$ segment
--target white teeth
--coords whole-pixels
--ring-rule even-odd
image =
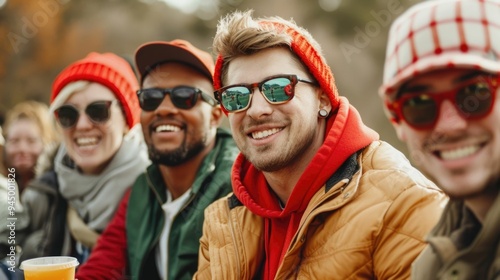
[[[261,139],[277,133],[278,132],[282,130],[278,128],[273,128],[273,129],[262,131],[254,132],[252,133],[252,137],[255,139]]]
[[[156,126],[155,132],[176,132],[181,130],[180,127],[171,125],[161,125],[157,127]]]
[[[77,145],[82,146],[94,145],[97,144],[98,140],[97,137],[87,137],[85,138],[77,138],[76,141]]]
[[[441,158],[445,160],[453,160],[465,157],[470,155],[474,153],[480,149],[480,145],[472,145],[470,146],[462,147],[457,149],[442,151],[440,153]]]

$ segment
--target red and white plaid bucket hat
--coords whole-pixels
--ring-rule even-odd
[[[394,21],[390,28],[384,69],[383,84],[379,90],[380,96],[386,101],[396,93],[401,85],[409,79],[419,74],[433,70],[447,68],[469,68],[482,70],[486,72],[500,73],[500,0],[436,0],[423,2],[412,7]]]

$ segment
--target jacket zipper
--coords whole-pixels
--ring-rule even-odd
[[[190,203],[194,200],[195,196],[195,194],[191,192],[190,195],[190,197],[188,199],[179,211],[173,218],[173,221],[175,221],[175,220],[179,214],[185,210]]]
[[[317,203],[317,206],[310,211],[305,219],[305,221],[309,219],[312,216],[316,216],[315,210],[319,209],[318,208],[324,201],[340,194],[345,190],[348,183],[349,183],[349,179],[346,178],[340,181],[348,180],[347,181],[342,187],[325,197]],[[304,239],[297,234],[299,233],[306,223],[302,223],[297,230],[297,232],[289,246],[289,248],[290,248],[294,247],[297,242],[297,238],[301,240]],[[300,266],[300,264],[298,264],[295,268],[293,273],[297,274],[299,270]],[[302,259],[302,252],[300,252],[300,257],[298,258]],[[278,270],[279,273],[281,270],[281,266]],[[286,276],[289,277],[293,274],[290,274]],[[275,276],[279,276],[278,274]],[[285,257],[286,259],[286,254]]]
[[[317,212],[316,214],[315,212],[323,202],[330,198],[334,199],[339,195],[343,193],[343,192],[346,188],[347,184],[348,184],[348,180],[347,178],[340,181],[342,181],[347,180],[347,182],[341,187],[337,190],[333,192],[319,201],[315,207],[309,212],[305,220],[309,219],[312,216],[316,216]],[[304,223],[298,228],[297,233],[298,233],[305,223]],[[294,244],[295,243],[298,236],[295,236],[294,240]],[[332,210],[334,209],[328,209],[328,211]]]
[[[157,235],[154,241],[151,245],[149,249],[148,247],[147,253],[149,255],[154,248],[154,247],[158,242],[161,237],[161,234],[165,225],[165,219],[163,219],[163,222],[161,226],[162,230],[159,235]],[[160,196],[154,187],[149,176],[149,174],[148,173],[146,177],[148,184],[148,185],[153,191],[154,192],[158,202],[159,202],[161,206],[163,204],[161,201]],[[191,193],[189,198],[187,201],[179,211],[173,218],[172,223],[174,222],[178,215],[180,213],[194,200],[195,194]],[[165,265],[165,270],[167,280],[168,278],[168,261]],[[143,265],[143,261],[141,264],[140,271],[142,271]],[[167,237],[167,245],[169,242],[169,237]]]
[[[195,195],[194,193],[190,193],[190,196],[186,202],[178,212],[173,218],[172,221],[172,226],[180,213],[184,211],[187,207],[194,199]],[[168,274],[168,260],[167,263],[164,264],[165,266],[166,279],[169,279]],[[169,244],[170,236],[169,236],[167,238],[167,244]],[[171,234],[171,230],[170,229],[169,234],[170,235]],[[163,228],[162,226],[162,230],[163,232]],[[161,235],[162,234],[158,235],[161,236]],[[167,253],[168,255],[168,252]]]
[[[158,234],[146,252],[145,259],[144,257],[139,268],[139,277],[141,277],[141,274],[143,270],[144,262],[147,256],[149,256],[154,247],[158,242],[161,236],[161,232],[160,230],[160,234]],[[154,187],[153,183],[152,183],[148,172],[146,172],[146,177],[148,185],[148,186],[153,192],[158,202],[162,205],[161,199],[159,194]],[[161,226],[162,230],[163,230],[165,222],[165,219],[163,219],[163,222]]]
[[[160,204],[161,205],[164,203],[161,201],[159,193],[157,192],[150,178],[149,173],[146,173],[147,176],[146,177],[148,185],[148,186],[153,192],[154,193],[157,200]]]

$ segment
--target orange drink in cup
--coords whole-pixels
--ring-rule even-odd
[[[54,257],[45,257],[37,258],[26,260],[22,262],[20,267],[24,272],[25,280],[75,280],[75,267],[79,264],[76,258],[70,257],[56,256]]]

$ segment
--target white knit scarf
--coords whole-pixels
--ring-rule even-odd
[[[65,146],[61,145],[57,153],[55,160],[55,170],[58,176],[58,181],[61,194],[68,202],[79,214],[89,227],[101,233],[112,218],[123,195],[126,190],[131,187],[138,175],[144,172],[149,163],[147,152],[147,147],[139,136],[131,137],[128,134],[124,139],[121,146],[108,165],[99,175],[89,175],[80,173],[76,168],[71,168],[63,163],[64,158],[67,154]],[[135,132],[131,131],[128,133],[140,133],[140,129],[135,128]]]

